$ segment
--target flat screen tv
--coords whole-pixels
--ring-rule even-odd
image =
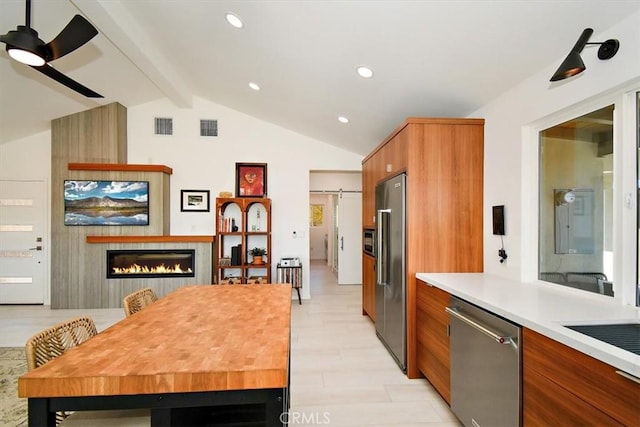
[[[145,181],[114,181],[100,180],[84,181],[64,180],[64,203],[65,208],[64,225],[79,226],[102,225],[106,226],[149,225],[149,183]]]

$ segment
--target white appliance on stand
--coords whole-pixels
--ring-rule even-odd
[[[298,295],[299,304],[302,305],[300,290],[302,287],[302,266],[299,258],[295,257],[290,258],[281,258],[276,269],[277,273],[276,278],[276,283],[287,283],[291,284],[292,288],[296,290]]]

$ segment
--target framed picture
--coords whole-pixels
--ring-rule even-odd
[[[128,181],[90,180],[84,181],[64,180],[64,225],[73,226],[97,226],[106,225],[110,226],[149,225],[149,181]]]
[[[210,190],[181,190],[181,212],[210,212]]]
[[[266,197],[267,193],[267,163],[236,163],[236,197]]]

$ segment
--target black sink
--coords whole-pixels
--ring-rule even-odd
[[[636,323],[630,323],[627,324],[584,325],[566,326],[568,328],[589,336],[635,354],[640,355],[640,324]]]

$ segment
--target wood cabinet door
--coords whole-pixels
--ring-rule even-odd
[[[374,163],[373,159],[364,162],[362,168],[362,222],[363,228],[371,228],[375,227],[375,184]]]
[[[445,310],[449,303],[450,296],[447,292],[417,280],[417,309],[416,318],[417,340],[417,362],[418,368],[445,400],[450,405],[450,354],[448,328],[449,320]]]
[[[524,397],[525,419],[535,420],[541,407],[545,407],[559,422],[548,425],[639,425],[640,403],[640,385],[617,374],[615,368],[583,353],[528,329],[524,328],[523,351]],[[576,404],[568,403],[567,394],[573,396],[580,402],[579,406],[580,410],[575,410]],[[565,424],[563,420],[582,420],[582,424],[576,422]],[[609,423],[605,417],[599,423],[598,412],[609,418]],[[539,425],[533,422],[529,425]],[[549,382],[555,386],[551,388]],[[554,391],[556,387],[561,391]]]
[[[362,296],[363,306],[363,314],[368,315],[371,320],[375,322],[375,280],[376,282],[375,273],[375,258],[368,255],[363,255],[363,260],[362,265],[363,271],[362,278],[363,292]]]
[[[533,370],[527,370],[525,365],[524,379],[523,418],[524,427],[533,426],[547,426],[551,427],[560,426],[572,427],[597,426],[622,426],[618,422],[604,413],[568,391],[546,377]]]

